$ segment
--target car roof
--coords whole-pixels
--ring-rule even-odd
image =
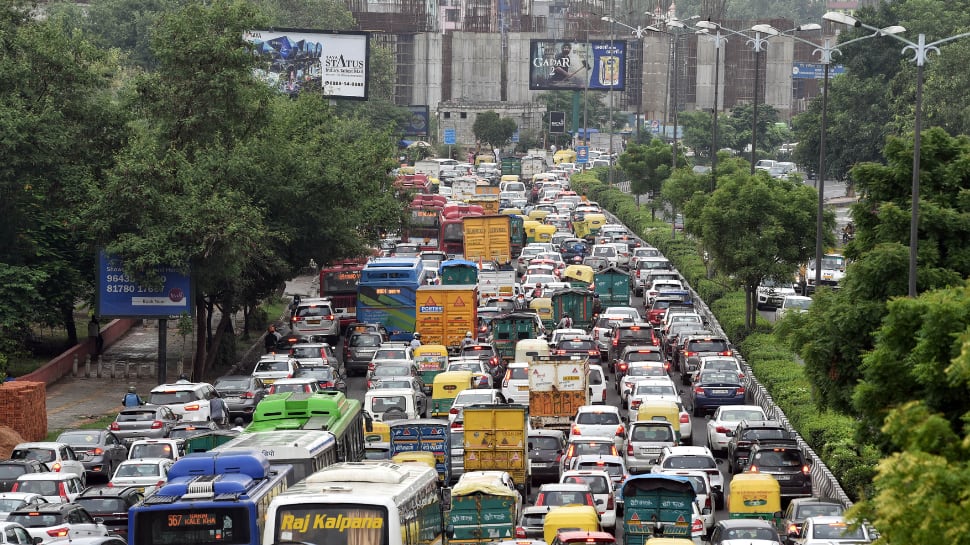
[[[196,383],[185,381],[178,381],[174,383],[162,384],[151,389],[151,393],[170,391],[189,391],[211,386],[209,383],[203,382],[196,382]]]
[[[17,481],[28,480],[65,480],[69,478],[80,478],[80,476],[75,473],[69,472],[56,472],[48,471],[50,472],[26,473],[17,477]]]
[[[589,486],[577,483],[549,483],[541,485],[539,492],[558,491],[584,491],[588,492],[590,490]]]
[[[599,413],[614,413],[619,414],[619,408],[614,406],[606,405],[583,405],[578,408],[578,413],[586,412]]]
[[[726,519],[720,520],[716,523],[725,528],[744,528],[761,527],[775,529],[774,525],[767,520],[754,518],[744,518],[742,519]]]
[[[80,506],[66,501],[61,503],[49,503],[32,505],[28,508],[12,512],[11,517],[15,514],[22,515],[34,512],[59,512],[74,509],[84,509]]]
[[[34,448],[58,448],[68,446],[66,443],[60,442],[46,441],[41,442],[23,442],[16,445],[13,449]]]

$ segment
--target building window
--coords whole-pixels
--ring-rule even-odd
[[[448,9],[445,13],[446,22],[451,23],[457,23],[459,20],[459,16],[460,10],[456,9]]]
[[[451,112],[443,112],[443,114],[442,114],[444,119],[450,119],[451,117]]]
[[[468,115],[467,116],[467,112],[461,112],[460,114],[460,118],[463,119],[467,119]]]

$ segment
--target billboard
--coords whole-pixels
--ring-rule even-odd
[[[244,39],[253,43],[262,62],[257,71],[259,77],[282,92],[295,97],[301,92],[321,92],[328,97],[366,100],[368,93],[368,72],[369,34],[365,32],[326,32],[311,30],[281,29],[277,30],[252,30],[244,34]]]
[[[549,113],[550,127],[549,132],[553,134],[565,134],[565,112],[557,111],[553,111]]]
[[[626,42],[620,40],[583,42],[577,41],[530,40],[529,90],[624,90],[626,73]]]
[[[407,108],[410,115],[404,126],[403,130],[404,136],[427,136],[429,128],[429,107],[426,105],[409,105]]]
[[[120,259],[102,251],[98,253],[97,266],[98,283],[97,298],[97,314],[102,317],[165,318],[186,313],[193,314],[193,302],[191,277],[174,267],[158,267],[157,271],[163,283],[160,289],[152,289],[141,286],[125,273]]]

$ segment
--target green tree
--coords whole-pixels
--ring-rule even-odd
[[[784,142],[786,134],[775,127],[778,120],[778,111],[770,105],[764,104],[758,104],[757,144],[758,154],[774,156],[773,151]],[[750,146],[753,111],[752,105],[744,105],[733,108],[730,115],[726,122],[726,133],[731,135],[732,141],[724,141],[725,145],[737,150],[745,150]]]
[[[508,118],[501,118],[498,113],[490,110],[477,115],[472,130],[477,140],[483,143],[487,143],[490,148],[500,148],[510,142],[516,128],[515,120]]]
[[[756,294],[758,286],[765,277],[779,278],[790,277],[799,265],[813,253],[815,238],[815,207],[817,192],[811,187],[769,177],[764,172],[751,176],[743,169],[745,165],[741,160],[730,161],[720,173],[716,190],[707,198],[701,201],[691,200],[685,208],[688,229],[699,237],[717,269],[733,276],[746,292],[746,327],[750,330],[754,327],[756,318]]]
[[[654,138],[643,144],[629,144],[624,152],[618,156],[619,165],[631,181],[631,190],[639,202],[639,195],[649,194],[655,197],[659,195],[662,185],[671,176],[673,157],[672,147],[658,138]],[[659,199],[654,198],[651,202],[651,209],[654,216],[656,212],[655,203],[660,203]],[[682,153],[678,153],[678,164],[686,164],[686,159]]]

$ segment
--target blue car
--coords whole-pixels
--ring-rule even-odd
[[[745,404],[745,389],[737,372],[728,372],[713,370],[701,373],[695,381],[691,390],[691,395],[693,403],[693,416],[700,417],[715,411],[718,407],[726,405],[740,405]]]
[[[589,254],[589,247],[580,239],[574,238],[563,241],[560,246],[560,252],[563,258],[566,263],[573,263],[574,259],[578,257],[580,262]]]

